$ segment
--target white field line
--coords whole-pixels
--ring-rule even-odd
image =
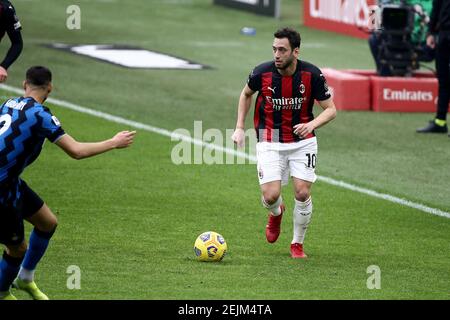
[[[168,130],[130,120],[103,112],[94,110],[65,101],[53,98],[49,98],[47,101],[53,104],[72,110],[117,123],[127,125],[134,128],[151,132],[174,139],[185,141],[200,146],[256,162],[256,156],[252,155],[232,149],[210,143],[184,135],[175,133]],[[364,188],[338,180],[324,176],[319,175],[318,180],[329,184],[384,200],[419,210],[423,212],[447,218],[450,218],[450,213],[418,203],[410,201],[405,199],[399,198],[389,194],[380,193],[370,189]],[[12,86],[2,84],[0,87],[5,90],[19,94],[23,94],[23,90]]]

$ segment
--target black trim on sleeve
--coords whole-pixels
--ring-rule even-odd
[[[47,137],[50,142],[53,143],[60,137],[65,134],[65,131],[61,128],[63,127],[59,127],[56,131]]]

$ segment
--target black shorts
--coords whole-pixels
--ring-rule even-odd
[[[17,183],[8,186],[7,189],[0,190],[3,196],[9,194],[18,195],[5,201],[0,201],[0,243],[7,245],[19,245],[24,239],[24,226],[23,219],[33,215],[43,206],[44,202],[23,180],[19,179]]]

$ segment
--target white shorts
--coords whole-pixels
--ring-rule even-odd
[[[317,178],[315,172],[317,157],[318,146],[316,137],[293,143],[281,143],[261,142],[256,144],[257,160],[257,168],[259,181],[260,185],[274,181],[281,181],[283,186],[288,184],[289,175],[296,178],[311,182],[315,182]]]

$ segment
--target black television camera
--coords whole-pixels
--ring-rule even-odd
[[[411,76],[413,71],[418,68],[418,64],[416,50],[415,46],[412,41],[412,35],[414,28],[414,23],[415,11],[414,7],[403,2],[398,5],[383,5],[381,12],[381,28],[379,31],[379,39],[378,60],[381,68],[393,76]]]

